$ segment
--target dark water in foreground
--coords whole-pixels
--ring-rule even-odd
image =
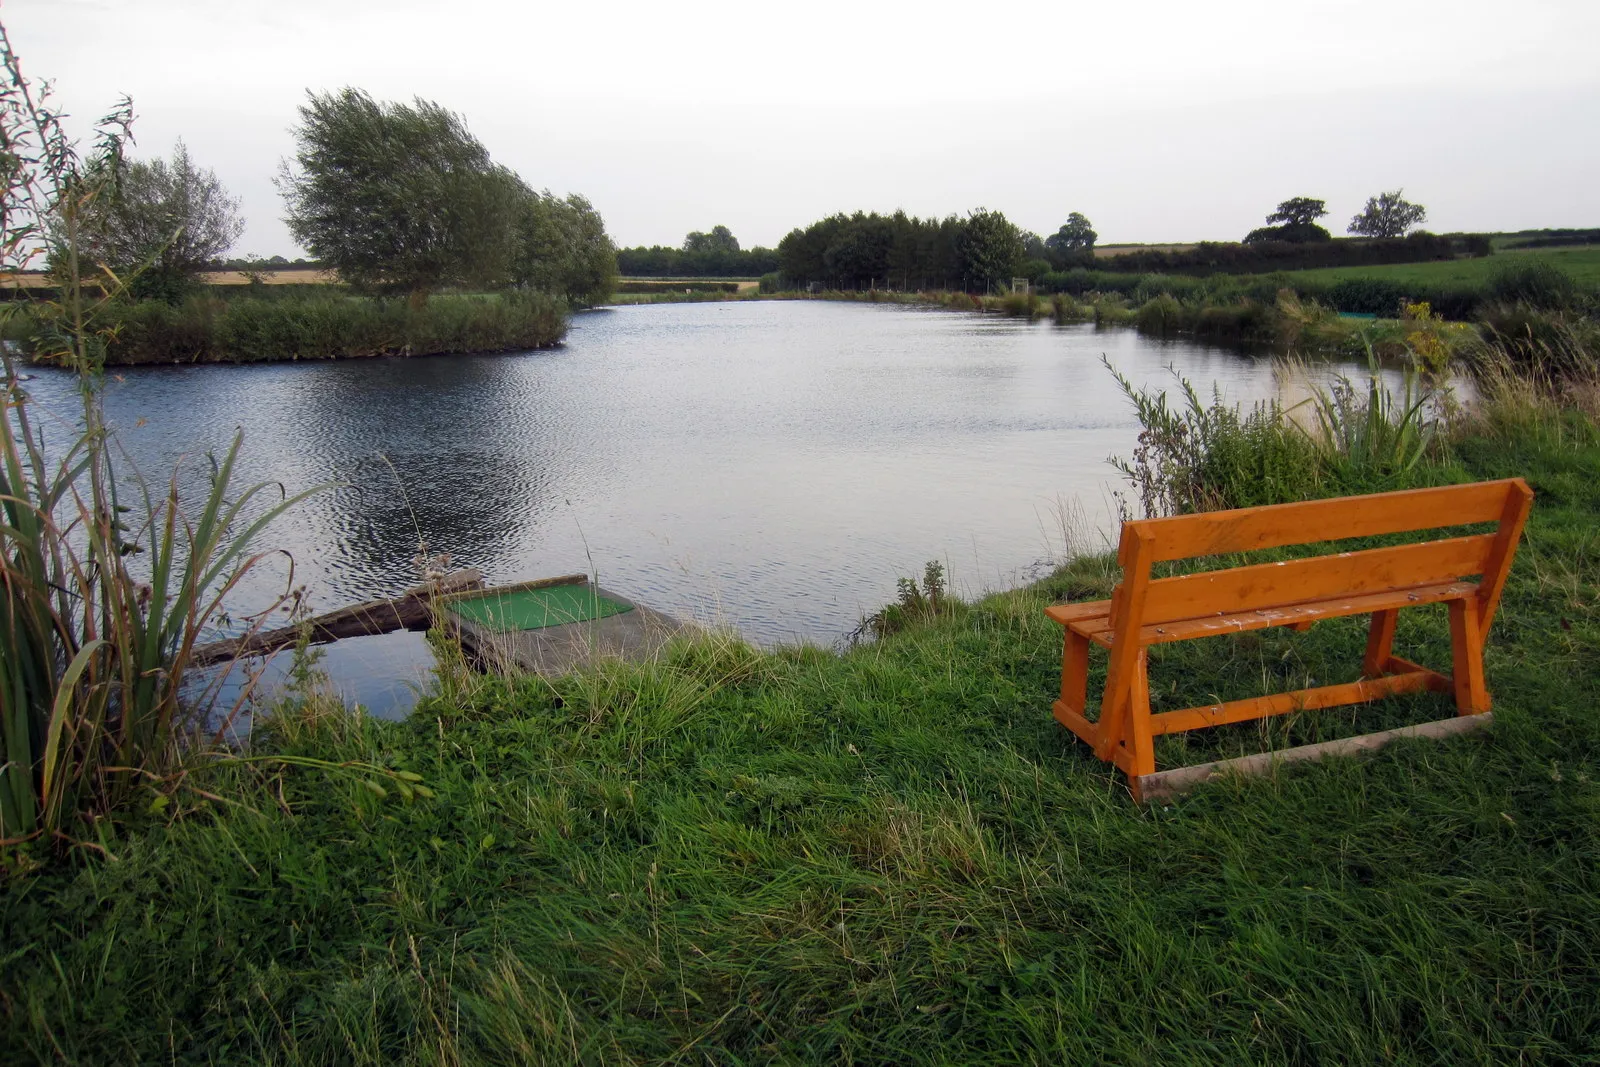
[[[1271,363],[1191,343],[1152,340],[1129,330],[1103,331],[895,306],[800,302],[644,305],[579,315],[562,349],[515,355],[326,363],[128,369],[108,385],[105,406],[123,444],[147,476],[163,479],[182,456],[198,482],[203,452],[225,447],[236,426],[246,432],[242,480],[278,479],[291,491],[331,480],[350,483],[303,504],[261,543],[289,549],[316,611],[397,592],[413,582],[417,537],[498,583],[595,569],[606,586],[667,612],[733,626],[755,642],[831,642],[894,595],[896,579],[939,557],[958,591],[969,594],[1023,582],[1064,551],[1059,512],[1080,507],[1078,547],[1094,547],[1109,527],[1118,479],[1106,457],[1130,452],[1138,432],[1130,408],[1099,361],[1102,353],[1137,383],[1170,384],[1169,364],[1207,391],[1215,381],[1233,401],[1280,394]],[[409,683],[425,684],[428,656],[421,636],[404,634],[335,644],[325,664],[346,694],[385,714],[409,705]],[[60,374],[41,374],[29,387],[46,406],[70,410],[70,383]],[[282,579],[282,569],[263,569],[242,591],[259,600]]]

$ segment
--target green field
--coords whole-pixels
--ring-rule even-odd
[[[1476,287],[1483,285],[1495,272],[1507,264],[1539,259],[1558,267],[1585,286],[1600,286],[1600,248],[1575,248],[1501,252],[1488,257],[1419,263],[1315,269],[1287,272],[1288,278],[1327,283],[1356,278],[1382,278],[1400,282],[1413,282],[1445,286]]]

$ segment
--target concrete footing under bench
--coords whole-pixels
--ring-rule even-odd
[[[1490,727],[1494,714],[1486,712],[1277,751],[1257,754],[1154,773],[1131,780],[1130,787],[1136,799],[1142,802],[1161,801],[1173,798],[1215,777],[1226,775],[1256,776],[1269,773],[1282,764],[1377,751],[1395,741],[1410,738],[1437,739],[1464,734]]]

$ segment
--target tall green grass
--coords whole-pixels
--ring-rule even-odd
[[[207,693],[188,691],[189,660],[198,640],[221,618],[225,596],[263,556],[252,551],[252,541],[268,524],[306,495],[269,501],[273,485],[238,486],[232,478],[243,435],[213,465],[208,491],[199,502],[180,502],[175,476],[163,490],[155,490],[135,471],[115,464],[93,391],[86,395],[83,421],[63,452],[53,455],[29,411],[29,398],[7,356],[3,367],[4,409],[0,424],[0,690],[0,848],[44,834],[75,838],[88,833],[92,818],[113,809],[175,767],[183,750],[225,724],[209,722]]]
[[[98,839],[106,817],[146,789],[155,808],[169,802],[159,787],[177,773],[180,756],[204,743],[209,694],[186,692],[189,657],[200,635],[220,616],[227,593],[262,556],[252,553],[252,539],[298,498],[269,500],[273,486],[233,484],[240,441],[212,465],[210,484],[197,500],[180,500],[176,474],[164,489],[152,487],[118,458],[99,397],[107,352],[123,339],[117,310],[129,277],[90,276],[81,256],[80,219],[95,198],[107,196],[132,115],[126,102],[103,120],[90,158],[81,160],[47,98],[26,80],[0,26],[0,140],[8,149],[0,155],[0,266],[24,270],[49,238],[62,282],[54,298],[27,306],[37,314],[34,353],[77,371],[82,404],[73,421],[49,427],[48,442],[9,352],[0,355],[0,879],[60,840],[110,853]],[[10,327],[25,307],[13,302],[0,309]]]
[[[160,301],[113,301],[106,306],[101,316],[107,365],[208,362],[250,362],[513,351],[547,347],[561,341],[567,327],[567,307],[558,297],[529,292],[474,295],[440,293],[417,308],[400,299],[380,299],[324,291],[298,296],[265,298],[200,294],[173,306]],[[21,303],[4,332],[34,358],[45,357],[66,325],[49,304]]]

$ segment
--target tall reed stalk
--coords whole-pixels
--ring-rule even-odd
[[[274,487],[266,482],[240,490],[232,484],[241,438],[212,467],[209,486],[197,502],[180,501],[176,474],[163,492],[154,492],[130,465],[117,463],[100,402],[107,304],[122,294],[128,279],[98,268],[91,281],[80,257],[80,221],[95,198],[116,195],[115,181],[133,113],[126,100],[99,124],[93,151],[81,159],[44,94],[33,92],[0,25],[0,165],[5,188],[0,199],[0,269],[21,270],[48,252],[60,293],[33,311],[48,326],[49,357],[77,372],[82,406],[67,424],[64,449],[51,450],[10,353],[0,356],[3,413],[0,417],[0,852],[45,834],[73,840],[86,820],[126,800],[131,789],[169,774],[184,751],[205,738],[209,708],[184,700],[188,660],[198,638],[220,617],[224,598],[265,553],[251,553],[250,543],[270,522],[306,495],[262,500]],[[133,491],[132,504],[119,499],[119,484]]]
[[[1377,359],[1369,347],[1364,387],[1341,374],[1327,387],[1313,386],[1310,400],[1315,424],[1306,431],[1324,459],[1346,488],[1355,489],[1406,475],[1416,468],[1437,437],[1438,423],[1431,410],[1439,398],[1437,390],[1424,383],[1414,361],[1405,363],[1402,390],[1398,395],[1383,382]]]

